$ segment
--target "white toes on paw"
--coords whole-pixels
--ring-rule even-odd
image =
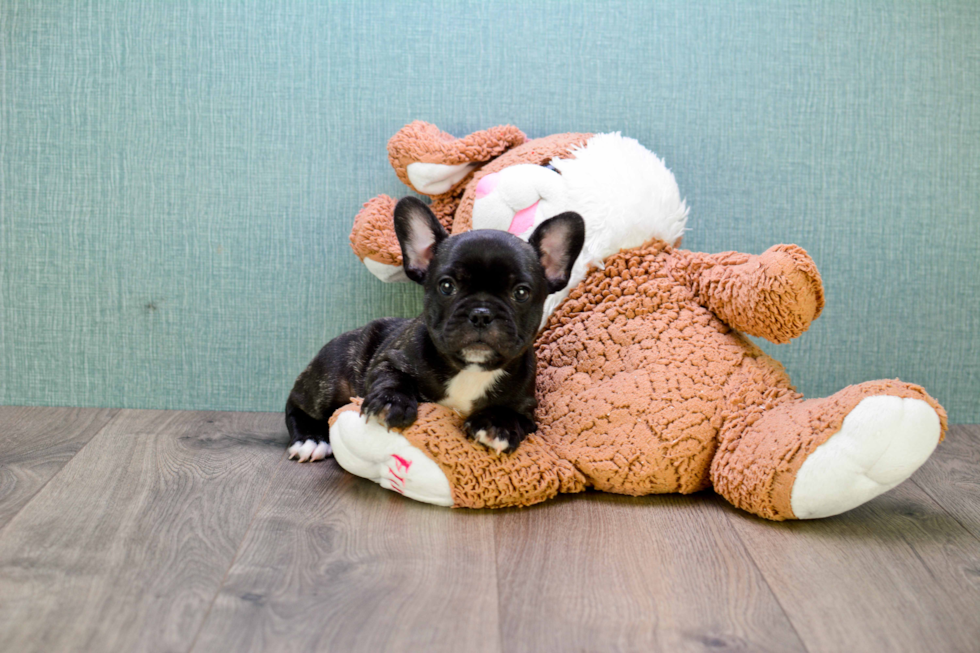
[[[895,487],[910,476],[927,460],[939,442],[940,420],[934,409],[922,400],[885,396],[864,398],[845,418],[840,430],[810,454],[798,471],[791,494],[791,507],[798,519],[809,519],[833,516],[854,508]]]
[[[499,456],[509,445],[507,441],[499,437],[491,437],[486,430],[482,429],[476,432],[476,440],[493,451]]]
[[[320,440],[310,457],[310,462],[324,459],[332,454],[332,449],[329,443]]]
[[[332,454],[332,450],[330,444],[324,441],[316,441],[308,438],[306,441],[298,441],[289,447],[287,451],[290,459],[296,459],[300,462],[312,462],[324,459]]]
[[[309,442],[313,442],[310,440],[305,441],[297,441],[292,444],[287,450],[290,459],[294,459],[301,458],[302,456],[304,446]],[[310,449],[310,453],[315,446]]]

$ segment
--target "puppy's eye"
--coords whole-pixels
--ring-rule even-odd
[[[555,168],[550,162],[545,162],[547,163],[541,164],[541,166],[554,172],[560,175],[560,171]]]
[[[438,285],[439,290],[442,295],[446,296],[450,296],[455,294],[457,288],[454,282],[450,279],[447,278],[440,281]]]
[[[523,303],[529,300],[531,296],[531,291],[529,287],[524,285],[521,285],[514,289],[513,294],[514,300],[520,303]]]

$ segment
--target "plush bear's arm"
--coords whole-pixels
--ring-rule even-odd
[[[396,200],[387,195],[379,195],[366,202],[356,216],[349,238],[354,253],[363,261],[369,259],[387,265],[398,266],[402,264],[400,249],[394,230],[393,217]]]
[[[365,203],[355,218],[353,227],[349,237],[352,249],[373,274],[383,281],[408,281],[402,270],[402,258],[400,248],[394,229],[393,216],[396,200],[387,195],[379,195]],[[454,212],[459,203],[460,193],[453,193],[433,199],[430,207],[446,230],[451,228]]]
[[[676,279],[689,287],[701,303],[727,324],[740,331],[781,345],[802,334],[823,309],[824,299],[821,278],[812,260],[802,248],[794,245],[777,245],[758,256],[734,252],[707,254],[676,250],[670,258],[671,272]]]

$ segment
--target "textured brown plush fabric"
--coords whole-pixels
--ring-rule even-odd
[[[421,405],[418,422],[402,434],[437,463],[450,482],[456,507],[487,508],[534,504],[564,492],[578,492],[590,487],[619,494],[688,493],[713,487],[732,504],[769,520],[795,519],[790,503],[793,481],[806,458],[840,428],[846,415],[866,397],[881,395],[923,399],[939,413],[942,436],[948,427],[945,412],[921,387],[897,381],[875,381],[847,387],[828,398],[806,400],[794,389],[782,365],[765,354],[740,332],[783,343],[804,333],[825,306],[821,277],[807,252],[794,245],[777,245],[758,256],[735,252],[708,254],[685,251],[656,240],[606,258],[604,270],[593,268],[552,315],[535,344],[538,360],[538,433],[528,438],[513,455],[495,456],[463,436],[461,419],[447,408]],[[543,164],[586,143],[590,134],[560,134],[519,144],[481,167],[464,182],[432,203],[440,219],[455,235],[471,229],[476,185],[483,176],[517,164]],[[386,246],[391,260],[391,205],[378,199],[352,243],[374,259]],[[418,127],[411,130],[413,154],[438,150],[427,141],[453,139],[437,130]]]
[[[780,389],[763,396],[763,389],[751,373],[743,377],[740,373],[736,377],[737,393],[731,397],[730,415],[722,432],[718,451],[712,463],[711,478],[715,490],[736,506],[768,519],[782,520],[795,518],[790,505],[792,487],[801,465],[815,449],[840,430],[845,417],[863,399],[870,396],[883,395],[924,400],[940,415],[941,435],[947,431],[947,417],[943,408],[919,386],[895,380],[880,380],[849,386],[826,398],[805,400],[797,393]]]
[[[571,463],[559,457],[542,437],[531,435],[512,455],[489,455],[485,447],[462,436],[462,418],[451,410],[435,404],[424,404],[420,409],[419,429],[413,427],[402,433],[412,445],[422,450],[438,464],[450,483],[455,507],[480,508],[494,508],[531,505],[561,493],[579,492],[586,488],[586,480]]]
[[[742,332],[780,344],[786,343],[802,334],[822,311],[824,304],[822,283],[815,265],[803,249],[794,245],[776,245],[759,256],[733,252],[711,254],[678,252],[671,267],[678,280],[688,285],[701,302],[728,325]]]
[[[350,242],[355,254],[362,260],[368,258],[389,265],[402,265],[400,249],[394,229],[393,216],[396,201],[388,195],[379,195],[365,203],[355,218],[350,237]]]
[[[408,186],[412,187],[407,172],[408,165],[415,162],[434,163],[446,165],[454,165],[489,161],[509,149],[525,142],[527,137],[517,128],[509,125],[499,126],[477,132],[458,139],[440,130],[435,126],[421,121],[415,121],[404,127],[390,139],[388,144],[389,160],[399,179]],[[463,179],[457,186],[465,185],[469,179]]]
[[[572,493],[584,490],[586,486],[585,478],[567,461],[563,460],[537,435],[529,436],[515,453],[506,456],[488,455],[485,447],[465,438],[462,433],[462,418],[454,411],[436,404],[422,404],[419,408],[419,418],[417,424],[406,430],[394,429],[406,437],[412,445],[424,452],[437,463],[449,481],[455,507],[479,509],[530,505],[562,493]],[[362,401],[358,399],[334,413],[330,421],[331,427],[341,412],[358,411]]]
[[[823,306],[820,279],[810,258],[798,247],[776,246],[761,256],[739,254],[703,255],[674,249],[658,241],[636,250],[622,252],[606,261],[605,271],[593,271],[558,309],[537,341],[540,433],[564,459],[571,460],[596,489],[627,494],[697,491],[712,486],[732,503],[748,511],[770,519],[794,518],[788,502],[793,479],[806,456],[839,429],[845,415],[865,397],[879,394],[926,399],[939,412],[945,433],[945,412],[921,388],[896,381],[872,382],[846,388],[829,398],[806,401],[794,389],[782,366],[724,323],[704,304],[722,306],[734,320],[775,341],[802,333]],[[703,280],[720,281],[715,289],[729,299],[725,305]]]
[[[805,329],[822,304],[820,282],[811,260],[801,248],[774,247],[760,257],[742,254],[703,255],[674,249],[659,240],[608,258],[604,270],[593,269],[552,316],[537,341],[538,367],[539,431],[510,456],[494,456],[463,437],[460,418],[447,409],[425,404],[418,422],[402,434],[437,463],[449,479],[457,507],[498,507],[533,504],[563,492],[577,492],[589,487],[620,494],[688,493],[712,487],[737,507],[771,520],[793,519],[789,496],[797,470],[809,454],[840,428],[845,416],[865,397],[883,394],[924,399],[939,412],[944,433],[947,423],[942,408],[919,387],[897,381],[875,381],[845,388],[829,398],[804,401],[792,386],[782,366],[718,318],[706,305],[703,282],[715,266],[725,272],[732,314],[747,322],[760,321],[758,332],[776,338]],[[791,280],[798,275],[809,282],[786,282],[773,291],[773,265]]]

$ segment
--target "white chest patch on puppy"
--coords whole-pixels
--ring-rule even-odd
[[[452,378],[447,387],[445,396],[438,403],[454,410],[461,415],[465,417],[469,415],[475,402],[487,394],[505,372],[501,369],[490,371],[483,370],[478,365],[469,365]]]

